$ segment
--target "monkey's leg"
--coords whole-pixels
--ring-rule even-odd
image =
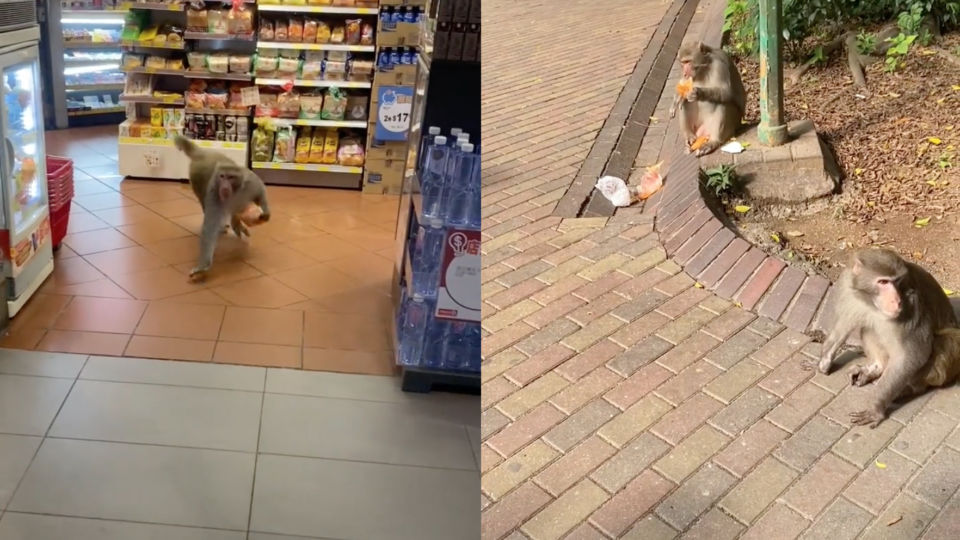
[[[922,351],[898,351],[892,355],[885,372],[876,385],[876,395],[869,409],[854,412],[850,414],[851,422],[856,425],[868,425],[873,429],[886,418],[886,411],[890,404],[901,395],[923,365],[923,359],[928,358],[930,353],[928,347],[925,354],[916,354]]]
[[[235,234],[239,238],[243,238],[244,234],[245,235],[250,238],[250,234],[248,229],[236,215],[231,216],[231,223],[230,225]]]
[[[673,119],[676,115],[677,110],[680,105],[682,98],[678,93],[674,99],[669,110],[669,119]]]
[[[201,233],[201,241],[200,252],[196,266],[190,271],[190,277],[192,281],[202,281],[205,277],[212,263],[213,256],[222,225],[222,217],[218,211],[217,213],[218,205],[210,205],[207,212],[204,215],[204,220]]]
[[[888,356],[886,352],[877,342],[877,336],[870,332],[864,330],[862,337],[865,357],[871,362],[856,366],[851,373],[851,384],[855,386],[863,386],[872,382],[879,378],[885,370],[888,362]]]
[[[821,357],[818,366],[821,373],[828,374],[837,355],[845,342],[854,329],[852,326],[845,325],[838,321],[837,325],[830,333],[827,337],[823,345]]]

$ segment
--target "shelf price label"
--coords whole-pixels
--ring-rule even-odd
[[[480,248],[481,242],[479,230],[450,229],[445,239],[440,274],[435,315],[438,318],[465,321],[479,321],[481,313],[481,264]]]
[[[383,86],[378,89],[378,103],[376,119],[375,138],[384,141],[407,141],[410,124],[413,100],[414,88],[401,86]]]

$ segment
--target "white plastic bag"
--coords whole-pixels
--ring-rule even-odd
[[[622,179],[612,176],[605,176],[598,180],[596,187],[614,206],[621,207],[629,206],[633,202],[634,198],[630,190]]]

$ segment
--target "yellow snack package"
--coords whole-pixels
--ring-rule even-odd
[[[294,158],[295,163],[308,163],[309,161],[311,150],[312,129],[309,127],[302,128],[296,143],[295,160]]]

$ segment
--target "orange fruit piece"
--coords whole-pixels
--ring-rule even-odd
[[[683,79],[677,84],[676,88],[677,94],[681,97],[685,98],[693,88],[693,83],[692,79],[688,78],[687,79]]]
[[[638,199],[643,200],[648,198],[658,191],[663,186],[663,178],[660,172],[661,162],[648,168],[641,178],[640,183],[640,187],[638,193]]]
[[[709,138],[705,136],[700,136],[690,145],[690,149],[695,151],[702,147],[707,141],[708,143]]]

